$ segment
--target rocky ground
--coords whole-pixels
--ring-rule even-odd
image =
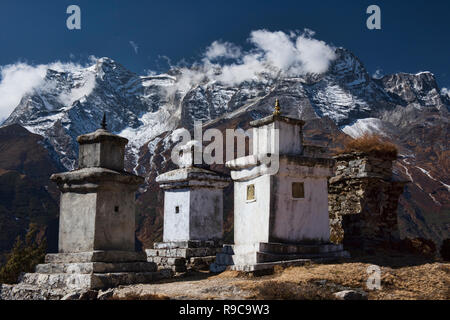
[[[339,264],[312,264],[306,266],[275,270],[274,274],[258,277],[230,271],[217,275],[212,275],[208,273],[199,273],[154,284],[136,285],[117,288],[110,293],[109,298],[125,300],[161,299],[340,299],[335,293],[350,290],[354,291],[355,297],[372,300],[386,299],[391,300],[427,299],[436,300],[450,300],[450,263],[426,261],[412,257],[375,257],[371,256]],[[381,290],[369,290],[366,285],[368,277],[367,268],[375,263],[381,267]]]
[[[339,263],[321,264],[309,264],[297,267],[277,268],[271,274],[259,275],[232,271],[228,271],[218,274],[203,272],[180,274],[173,278],[163,280],[150,284],[123,286],[102,291],[69,292],[60,290],[42,290],[33,286],[16,286],[0,285],[0,299],[11,300],[21,299],[42,300],[165,300],[171,299],[178,300],[262,300],[266,299],[297,300],[443,300],[450,300],[450,263],[427,259],[411,255],[388,254],[380,252],[375,255],[353,258]],[[367,286],[370,268],[375,265],[380,268],[380,290],[372,290]]]

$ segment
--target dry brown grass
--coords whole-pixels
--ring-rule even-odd
[[[361,152],[365,153],[379,157],[386,158],[390,158],[394,159],[397,158],[398,152],[396,145],[388,141],[382,137],[378,135],[374,134],[366,134],[358,138],[351,140],[345,144],[343,149],[338,151],[338,153],[344,153]]]
[[[110,299],[113,300],[167,300],[171,299],[168,296],[159,294],[152,294],[140,292],[133,292],[129,291],[122,295],[115,295]]]
[[[323,284],[311,282],[301,282],[303,283],[293,282],[272,280],[268,280],[257,283],[253,286],[253,290],[255,293],[253,297],[255,299],[282,300],[334,300],[333,292],[331,291],[325,286]]]
[[[397,257],[389,258],[396,260],[386,264],[388,258],[380,260],[369,258],[334,264],[312,264],[299,267],[277,268],[274,274],[260,277],[250,276],[234,271],[225,272],[222,274],[205,278],[197,277],[187,277],[182,280],[165,283],[136,285],[116,289],[113,298],[126,300],[183,299],[284,299],[293,300],[304,299],[308,300],[327,299],[335,299],[334,293],[350,289],[368,292],[368,299],[375,300],[425,300],[450,300],[450,263],[426,262],[415,265],[418,261],[407,258]],[[374,263],[381,267],[381,290],[370,291],[366,285],[369,275],[366,270]]]
[[[446,300],[450,299],[450,265],[437,263],[397,268],[381,267],[381,290],[369,291],[365,285],[369,275],[365,272],[370,264],[364,263],[345,263],[343,264],[316,265],[288,268],[271,279],[253,282],[242,282],[240,285],[247,289],[255,292],[254,298],[259,299],[333,299],[333,293],[348,288],[365,290],[369,295],[369,299],[402,299],[406,300],[417,299]]]

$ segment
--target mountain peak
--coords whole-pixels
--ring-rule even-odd
[[[97,65],[102,65],[104,64],[109,65],[113,65],[117,64],[116,61],[108,57],[100,57],[102,58],[98,58],[96,62]]]

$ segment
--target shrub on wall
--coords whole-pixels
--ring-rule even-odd
[[[398,150],[396,146],[392,143],[386,140],[380,136],[375,134],[365,134],[358,138],[351,140],[344,145],[344,149],[339,151],[339,153],[344,153],[361,152],[383,158],[387,158],[396,159],[398,154]]]

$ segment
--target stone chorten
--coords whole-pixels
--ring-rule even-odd
[[[223,189],[228,186],[231,180],[228,176],[215,172],[194,166],[192,162],[193,158],[191,152],[183,154],[184,161],[178,169],[159,175],[156,180],[164,191],[164,219],[163,242],[154,244],[154,248],[146,250],[148,261],[155,262],[162,269],[171,269],[176,272],[183,272],[189,269],[208,269],[210,264],[214,261],[216,253],[220,251],[222,246],[223,226]]]
[[[93,289],[102,289],[115,286],[136,283],[144,283],[161,278],[164,274],[156,272],[157,265],[147,262],[145,252],[135,252],[135,193],[139,185],[145,182],[143,178],[124,171],[124,151],[128,140],[107,131],[104,117],[101,129],[78,137],[79,147],[79,166],[77,170],[52,175],[50,179],[56,183],[61,191],[59,238],[59,254],[46,254],[45,263],[36,266],[36,273],[25,274],[21,283],[45,289],[51,289],[54,294],[60,288],[62,292]]]
[[[335,243],[343,243],[345,248],[350,251],[373,250],[381,247],[392,248],[400,241],[400,234],[397,214],[399,198],[403,192],[404,186],[409,181],[404,181],[393,175],[392,169],[396,156],[387,154],[381,155],[358,152],[343,154],[333,157],[336,161],[336,175],[329,180],[329,194],[331,233],[331,240]]]
[[[231,176],[234,182],[234,246],[224,246],[223,252],[218,254],[216,261],[211,267],[211,271],[221,271],[227,268],[242,271],[254,271],[271,268],[275,265],[301,263],[311,260],[322,260],[348,256],[341,246],[329,243],[330,234],[328,204],[327,180],[333,173],[334,160],[310,155],[310,149],[316,154],[318,147],[304,146],[302,129],[304,121],[280,115],[280,107],[277,99],[274,115],[251,122],[253,128],[253,154],[227,162],[226,166],[231,169]]]

